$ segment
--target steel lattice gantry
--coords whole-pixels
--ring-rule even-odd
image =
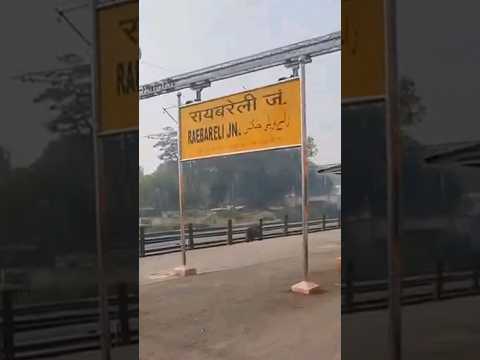
[[[340,51],[341,47],[341,36],[339,31],[285,46],[262,52],[249,56],[226,62],[178,75],[170,77],[151,83],[140,86],[139,93],[139,97],[141,100],[188,88],[195,90],[199,90],[209,86],[213,82],[281,65],[286,65],[286,66],[298,64],[299,58],[309,59],[313,57]]]

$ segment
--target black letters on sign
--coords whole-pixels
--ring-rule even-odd
[[[128,95],[132,93],[136,93],[138,91],[139,83],[139,66],[138,61],[130,61],[126,62],[121,62],[117,63],[116,69],[117,89],[117,95],[119,96]]]

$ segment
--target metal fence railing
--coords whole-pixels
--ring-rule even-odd
[[[459,297],[476,296],[480,296],[480,268],[471,270],[461,271],[446,271],[445,266],[443,262],[438,262],[434,273],[404,277],[402,280],[402,305],[411,305],[434,301],[441,301]],[[342,276],[342,283],[341,287],[342,299],[342,313],[352,313],[366,311],[372,311],[384,309],[388,307],[388,284],[387,280],[370,281],[355,281],[353,262],[348,262]]]
[[[101,345],[99,329],[100,316],[99,315],[98,298],[89,298],[68,302],[31,305],[15,305],[15,292],[3,291],[2,296],[2,303],[0,323],[2,345],[0,355],[9,360],[22,360],[54,357],[74,353],[99,349]],[[138,294],[128,293],[126,285],[122,284],[118,287],[118,293],[109,298],[109,311],[112,345],[116,347],[138,343]]]
[[[290,222],[287,215],[283,220],[266,222],[261,219],[257,223],[251,224],[239,224],[233,225],[232,220],[228,220],[224,226],[213,226],[205,228],[197,228],[192,224],[188,224],[185,229],[187,250],[226,245],[257,240],[302,234],[302,222]],[[140,257],[176,252],[180,251],[180,230],[175,230],[156,232],[148,232],[148,227],[141,226],[139,233],[139,251]],[[314,219],[309,221],[309,233],[340,228],[340,222],[339,218],[327,218],[324,216],[319,219]]]

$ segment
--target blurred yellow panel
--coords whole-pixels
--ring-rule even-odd
[[[138,68],[139,64],[138,27],[139,14],[138,9],[138,0],[100,9],[97,16],[98,64],[99,91],[98,98],[99,132],[105,132],[138,129],[138,103],[139,73]]]
[[[365,97],[380,96],[385,96],[385,72],[384,17],[383,0],[342,0],[342,69],[342,100]]]

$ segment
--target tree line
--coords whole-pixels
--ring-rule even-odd
[[[285,204],[286,195],[300,196],[301,192],[300,176],[301,172],[301,155],[299,149],[278,149],[280,150],[263,151],[238,155],[195,160],[183,163],[185,187],[186,207],[192,209],[209,209],[232,205],[241,205],[251,209],[263,209],[269,206],[280,206]],[[165,127],[157,142],[154,146],[158,151],[161,162],[153,173],[145,175],[140,167],[139,173],[139,194],[140,208],[150,208],[160,211],[178,211],[177,131],[170,127]],[[318,165],[312,160],[318,150],[313,138],[308,137],[308,151],[310,175],[311,191],[328,191],[328,189],[320,189],[316,184]]]

